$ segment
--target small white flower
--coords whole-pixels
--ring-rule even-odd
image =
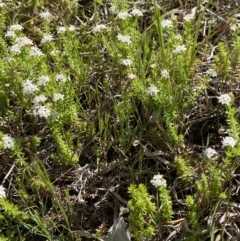
[[[203,153],[206,157],[210,159],[211,158],[217,154],[217,152],[213,149],[210,147],[206,149],[205,149]]]
[[[4,135],[2,138],[3,143],[4,147],[4,149],[10,149],[14,146],[15,142],[13,137],[12,139],[12,137],[8,135]]]
[[[50,80],[48,76],[42,75],[43,76],[39,76],[38,79],[38,83],[36,84],[41,85],[43,85],[44,86],[48,81],[49,83],[49,79]]]
[[[33,45],[33,41],[27,37],[25,35],[24,37],[20,37],[16,38],[15,43],[16,44],[17,44],[21,47],[28,46],[29,45]]]
[[[106,25],[102,24],[100,24],[96,25],[93,29],[93,32],[101,32],[103,30],[107,29]]]
[[[170,76],[168,70],[165,69],[161,71],[161,76],[165,79],[169,78]]]
[[[237,24],[231,24],[230,28],[232,31],[236,31],[239,27],[239,25]]]
[[[29,55],[31,56],[38,57],[43,55],[42,51],[37,47],[35,46],[31,46],[30,49]]]
[[[157,87],[155,85],[151,84],[150,87],[149,87],[147,92],[149,95],[153,95],[158,93],[159,91]]]
[[[50,111],[46,106],[38,105],[39,106],[35,106],[33,110],[33,115],[35,116],[39,116],[40,118],[44,117],[42,118],[48,118],[50,115]]]
[[[136,74],[131,73],[129,74],[128,75],[129,79],[135,79],[137,77]]]
[[[30,94],[31,94],[38,90],[38,87],[34,84],[28,79],[22,84],[23,88],[23,93],[27,95]]]
[[[224,105],[224,104],[229,105],[231,101],[231,97],[227,94],[224,94],[220,95],[218,98],[217,96],[219,103],[220,103]]]
[[[4,7],[5,5],[6,4],[1,2],[3,1],[0,1],[0,7]]]
[[[67,31],[66,27],[62,26],[60,26],[59,28],[58,26],[57,33],[63,33]]]
[[[217,72],[213,69],[211,68],[207,70],[206,73],[208,75],[211,77],[217,77]]]
[[[167,182],[166,181],[163,177],[163,175],[157,174],[159,175],[154,175],[151,181],[149,182],[153,183],[151,184],[155,186],[155,188],[161,187],[165,187],[167,186]]]
[[[227,146],[229,146],[234,147],[236,144],[237,143],[235,139],[231,137],[225,137],[222,142],[222,144],[223,148]]]
[[[52,14],[48,11],[44,11],[46,12],[42,12],[38,15],[43,19],[44,19],[48,20],[52,18]]]
[[[64,82],[63,83],[67,81],[67,79],[65,75],[61,74],[57,74],[55,77],[56,81],[60,82]]]
[[[162,26],[162,28],[169,28],[173,26],[172,20],[165,19],[167,20],[163,20],[161,24]]]
[[[135,147],[139,145],[140,143],[140,141],[138,140],[134,140],[133,145]]]
[[[14,44],[14,45],[10,47],[10,53],[14,55],[20,54],[21,52],[21,46],[17,44]]]
[[[10,26],[9,29],[11,31],[19,31],[23,30],[23,29],[22,25],[18,24],[14,24]]]
[[[131,42],[131,37],[126,35],[125,36],[121,34],[118,34],[117,37],[117,39],[124,43],[130,44]]]
[[[195,15],[193,14],[188,14],[183,17],[184,21],[188,22],[189,21],[193,20],[195,17]]]
[[[182,53],[186,51],[186,49],[185,45],[181,45],[177,46],[173,52],[175,54]]]
[[[16,31],[10,30],[8,30],[5,34],[4,36],[7,38],[11,38],[12,37],[13,38],[17,36],[15,32]]]
[[[64,99],[64,95],[59,93],[54,93],[53,96],[53,101],[56,102],[59,100],[63,100]]]
[[[156,63],[152,64],[149,66],[153,69],[158,65],[154,64]]]
[[[5,189],[1,184],[0,186],[0,198],[6,198],[6,194]]]
[[[41,103],[39,102],[43,102],[47,100],[47,98],[43,95],[38,95],[40,96],[36,96],[32,101],[32,103],[36,104],[34,105]]]
[[[124,19],[124,20],[129,17],[131,17],[131,16],[128,12],[124,11],[122,11],[117,14],[119,19]]]
[[[128,59],[123,59],[122,62],[122,64],[126,66],[130,66],[132,64],[132,60]]]
[[[118,10],[116,6],[114,5],[113,5],[109,8],[110,12],[114,13],[118,13]]]
[[[74,25],[70,25],[68,28],[68,32],[69,31],[71,32],[76,31],[76,27]]]
[[[131,9],[133,10],[130,12],[131,15],[136,16],[143,16],[142,10],[141,12],[139,9],[133,8],[135,9]]]
[[[47,34],[45,35],[44,35],[41,41],[42,44],[49,42],[50,42],[54,39],[52,35],[48,34]]]

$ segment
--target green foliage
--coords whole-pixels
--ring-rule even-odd
[[[147,191],[147,187],[143,184],[139,184],[138,187],[135,185],[131,184],[128,189],[129,195],[130,193],[131,200],[129,200],[128,204],[130,211],[129,219],[130,223],[130,228],[135,237],[138,241],[144,240],[144,238],[150,238],[154,235],[155,229],[153,223],[154,225],[154,217],[156,209],[155,205],[151,200]]]

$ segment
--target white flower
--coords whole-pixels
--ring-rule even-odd
[[[38,15],[42,18],[48,20],[52,18],[52,14],[48,11],[44,11],[46,12],[42,12]]]
[[[11,54],[16,55],[16,54],[20,54],[21,52],[21,46],[17,44],[14,44],[14,45],[10,47],[10,50]]]
[[[169,78],[170,76],[168,70],[165,69],[161,71],[161,76],[165,79]]]
[[[217,154],[217,152],[213,149],[210,147],[206,149],[205,149],[203,153],[207,158],[211,158]]]
[[[38,87],[34,84],[28,79],[22,84],[23,88],[23,93],[29,95],[27,94],[31,94],[38,90]]]
[[[236,31],[239,27],[239,24],[231,24],[230,28],[232,31]]]
[[[173,26],[172,20],[165,19],[167,20],[163,20],[161,24],[162,26],[162,28],[169,28]]]
[[[151,181],[150,182],[156,187],[154,188],[162,187],[166,187],[167,185],[166,181],[163,177],[163,175],[157,174],[159,175],[154,175]]]
[[[150,95],[157,94],[159,91],[155,85],[151,84],[149,88],[148,89],[147,93]]]
[[[115,13],[119,12],[118,11],[117,7],[115,5],[111,5],[110,9],[109,7],[110,12]]]
[[[33,110],[33,115],[35,116],[39,116],[40,118],[45,117],[43,118],[48,118],[50,114],[50,110],[45,106],[39,105],[37,106],[35,106]]]
[[[49,34],[45,34],[47,35],[44,35],[41,41],[42,44],[49,42],[51,42],[53,40],[53,36]]]
[[[15,142],[13,137],[12,139],[12,137],[8,135],[4,135],[2,138],[3,143],[4,147],[4,149],[10,149],[14,146]]]
[[[29,45],[33,45],[33,41],[27,37],[25,35],[24,37],[20,37],[16,38],[15,43],[16,44],[17,44],[21,47],[28,46]]]
[[[67,27],[62,26],[58,27],[57,32],[58,33],[62,33],[66,32],[67,29],[65,28]]]
[[[30,49],[29,55],[31,56],[38,57],[43,55],[42,51],[37,47],[35,46],[31,46]]]
[[[208,75],[211,77],[217,77],[217,73],[213,68],[212,70],[211,68],[207,70],[206,73]]]
[[[175,54],[182,53],[186,51],[186,49],[185,45],[181,45],[177,46],[173,52]]]
[[[5,3],[1,3],[3,2],[0,0],[0,7],[6,6],[5,5]]]
[[[13,38],[17,36],[15,32],[16,31],[10,30],[8,30],[5,34],[4,36],[7,38],[11,38],[12,37]]]
[[[53,96],[53,101],[56,102],[59,100],[63,100],[64,99],[64,95],[59,93],[54,93]]]
[[[56,81],[63,82],[63,83],[67,81],[65,80],[67,80],[65,75],[61,74],[57,74],[55,77]]]
[[[44,86],[48,81],[49,83],[49,79],[50,80],[48,76],[42,75],[43,76],[39,76],[38,79],[38,83],[36,84],[41,85],[43,85]]]
[[[122,64],[126,66],[130,66],[132,64],[132,60],[128,59],[123,59],[122,62]]]
[[[6,198],[6,194],[5,189],[1,184],[0,186],[0,198]]]
[[[224,104],[229,105],[231,100],[231,97],[227,94],[224,94],[220,95],[218,98],[217,96],[219,103],[220,103],[224,105]]]
[[[38,103],[43,102],[47,100],[47,98],[43,95],[38,95],[40,96],[36,96],[32,101],[32,103],[36,104],[40,104]]]
[[[107,29],[106,25],[102,24],[100,24],[96,25],[93,29],[93,32],[101,32],[101,30],[103,30]]]
[[[131,37],[126,35],[127,36],[121,35],[123,34],[118,34],[117,37],[117,39],[124,43],[130,44],[131,42]]]
[[[68,31],[72,32],[76,30],[76,27],[73,25],[69,25],[68,30]]]
[[[196,17],[195,16],[194,14],[188,14],[184,16],[183,19],[187,22],[192,20]]]
[[[136,74],[131,73],[127,75],[129,76],[128,77],[131,79],[135,79],[137,77]]]
[[[236,144],[237,143],[235,139],[231,137],[225,137],[222,142],[222,144],[223,148],[227,146],[229,146],[234,147]]]
[[[128,12],[124,11],[126,12],[122,11],[117,14],[119,19],[124,19],[124,20],[129,17],[131,17],[131,16]]]
[[[131,15],[136,16],[143,16],[142,10],[141,12],[139,9],[133,8],[135,9],[131,9],[133,10],[130,12]]]
[[[22,25],[18,24],[14,24],[10,26],[9,29],[11,31],[19,31],[23,30],[23,29]]]

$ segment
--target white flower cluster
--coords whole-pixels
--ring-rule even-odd
[[[173,26],[172,20],[166,19],[167,20],[163,20],[161,24],[162,28],[169,28]]]
[[[18,37],[15,39],[14,46],[13,44],[10,48],[10,52],[14,55],[21,53],[21,48],[24,48],[22,47],[33,45],[33,41],[27,37],[25,36],[23,37]]]
[[[42,19],[49,20],[54,16],[48,11],[44,11],[46,12],[41,12],[39,15]]]
[[[229,105],[231,101],[231,97],[227,94],[224,94],[220,95],[218,98],[217,96],[219,103],[220,103],[224,105],[227,104],[225,105]]]
[[[50,111],[46,106],[38,105],[34,107],[33,111],[33,115],[35,116],[39,116],[40,118],[44,117],[42,118],[48,118],[50,115]]]
[[[66,76],[62,74],[57,74],[55,77],[56,81],[59,82],[65,83],[67,80]]]
[[[170,76],[168,70],[165,69],[161,71],[161,77],[165,79],[169,78]]]
[[[8,135],[4,135],[2,138],[4,149],[12,149],[10,148],[14,147],[15,142],[14,139],[13,137],[12,139],[12,137]]]
[[[69,25],[69,27],[61,26],[58,27],[57,32],[58,33],[60,34],[65,32],[68,31],[72,32],[76,30],[76,27],[73,25]]]
[[[185,45],[180,45],[178,46],[177,46],[173,52],[175,54],[177,54],[182,53],[186,51],[186,49]]]
[[[44,102],[48,99],[43,95],[38,95],[40,96],[36,96],[32,101],[32,103],[36,105],[40,103],[40,102]]]
[[[102,30],[106,30],[107,28],[107,26],[103,24],[99,24],[97,25],[93,28],[93,32],[96,33],[97,32],[101,32]]]
[[[64,99],[64,95],[59,93],[54,93],[53,96],[53,101],[56,102],[60,100],[63,100]]]
[[[7,32],[5,33],[5,37],[16,37],[17,35],[16,36],[16,31],[22,31],[23,29],[22,25],[18,24],[14,24],[10,26],[9,25]]]
[[[210,147],[206,149],[205,149],[203,153],[206,157],[210,159],[210,158],[214,157],[217,153],[215,150]]]
[[[163,177],[163,175],[157,174],[159,175],[154,175],[151,181],[149,182],[153,183],[151,184],[155,186],[155,188],[161,187],[165,187],[167,186],[167,182],[166,181]]]
[[[38,91],[38,89],[37,85],[33,84],[31,80],[28,79],[22,84],[23,88],[23,93],[27,95],[34,93],[36,91]]]
[[[46,44],[44,43],[50,42],[55,39],[53,37],[51,34],[47,34],[45,35],[44,35],[41,41],[41,44]]]
[[[159,91],[157,87],[154,85],[152,83],[148,89],[147,93],[150,95],[154,95],[158,93]]]
[[[117,14],[117,15],[119,19],[123,19],[124,20],[129,17],[131,17],[131,15],[126,11],[122,11]]]
[[[128,59],[123,59],[122,62],[122,64],[126,66],[130,66],[132,64],[132,60]]]
[[[222,144],[223,148],[228,146],[233,147],[235,146],[237,142],[236,141],[234,138],[230,137],[225,137],[222,142]]]
[[[118,33],[117,38],[118,40],[124,43],[130,44],[131,42],[131,37],[130,36],[126,36],[119,34]]]
[[[208,75],[211,77],[217,77],[217,73],[213,68],[212,70],[211,68],[207,70],[206,73]]]
[[[40,76],[38,78],[38,83],[36,84],[44,86],[46,83],[50,81],[49,77],[44,75]]]
[[[31,46],[30,49],[29,55],[34,57],[38,57],[43,55],[42,51],[37,47],[35,46]]]
[[[133,8],[131,12],[129,13],[133,16],[140,16],[138,17],[142,16],[143,16],[143,15],[142,11],[136,8]]]
[[[0,198],[6,198],[6,194],[5,189],[1,184],[0,186]]]

